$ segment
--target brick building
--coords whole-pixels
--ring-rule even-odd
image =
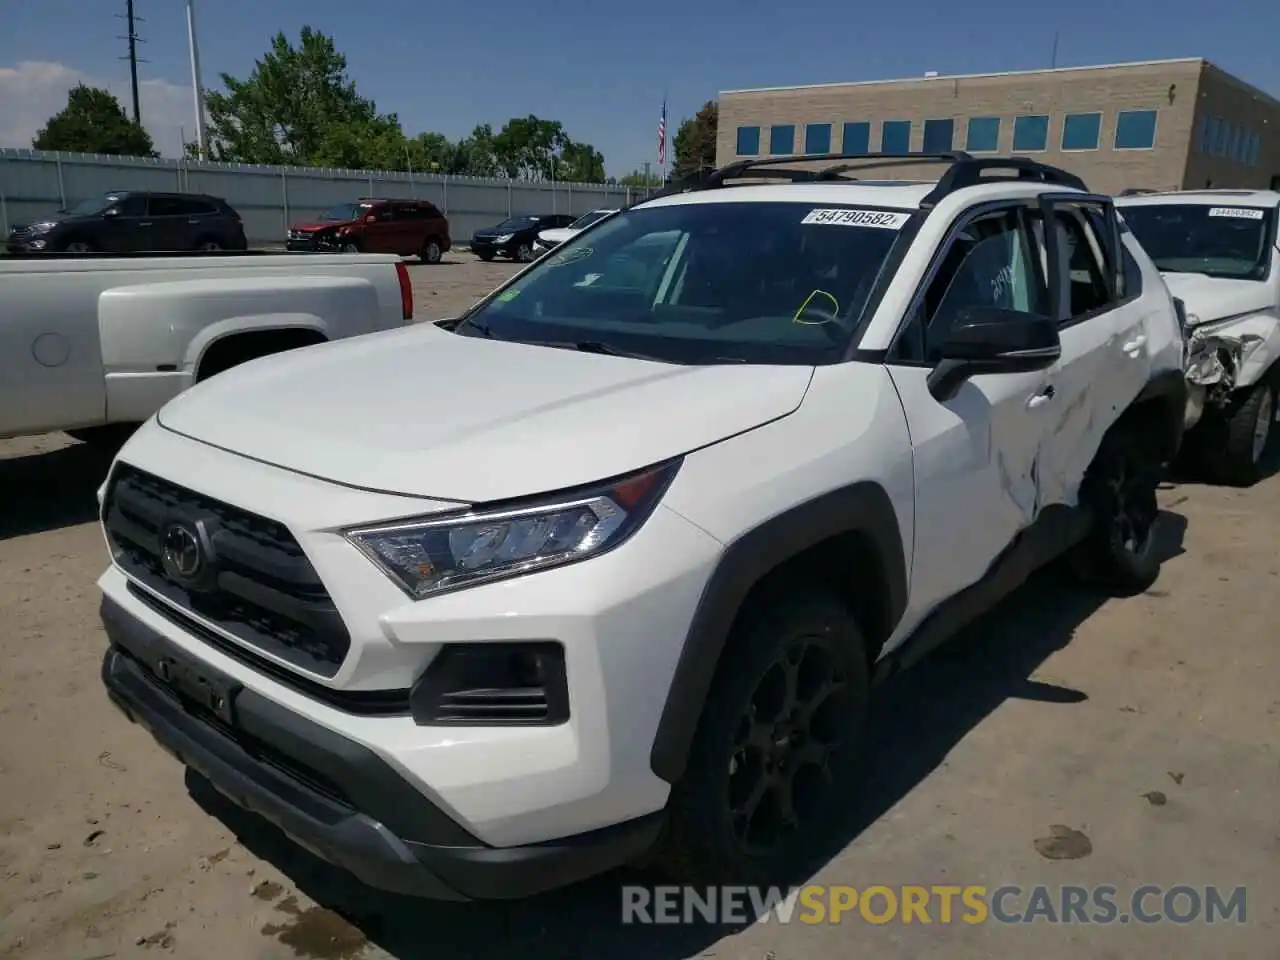
[[[962,149],[970,152],[1035,156],[1079,174],[1096,191],[1114,194],[1126,188],[1280,187],[1280,101],[1202,59],[1192,58],[1096,66],[906,79],[728,91],[720,93],[717,163],[722,165],[744,157],[808,153]],[[906,169],[891,176],[915,176],[923,171]]]

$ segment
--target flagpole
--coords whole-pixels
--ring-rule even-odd
[[[668,156],[667,144],[668,142],[668,124],[667,113],[668,91],[664,88],[662,114],[662,142],[660,147],[661,161],[661,176],[662,178],[661,187],[665,189],[667,182]]]

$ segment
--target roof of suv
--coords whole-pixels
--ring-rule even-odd
[[[1157,192],[1139,194],[1118,198],[1117,206],[1158,205],[1174,202],[1184,204],[1213,205],[1219,206],[1237,204],[1275,208],[1280,206],[1280,192],[1268,190],[1226,189],[1206,189],[1202,190]]]
[[[1089,192],[1084,182],[1074,174],[1025,157],[976,157],[961,151],[942,153],[800,155],[739,161],[673,187],[642,203],[646,206],[748,201],[859,204],[906,209],[931,209],[950,195],[962,190],[975,200],[1035,196],[1048,190]],[[925,164],[946,164],[945,172],[936,181],[864,179],[850,175],[879,167],[919,166]],[[813,163],[828,164],[815,170]]]

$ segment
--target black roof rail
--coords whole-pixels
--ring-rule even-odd
[[[941,152],[869,153],[845,153],[784,156],[741,160],[711,171],[693,175],[671,185],[648,199],[684,192],[725,187],[728,181],[745,178],[786,180],[793,183],[817,182],[845,179],[844,174],[863,169],[918,165],[924,163],[948,164],[948,168],[921,204],[921,209],[930,209],[950,193],[992,179],[984,175],[990,171],[1009,171],[1017,174],[1007,179],[1029,180],[1089,192],[1085,182],[1075,174],[1028,157],[976,157],[964,151]],[[780,169],[789,164],[848,161],[821,169]]]

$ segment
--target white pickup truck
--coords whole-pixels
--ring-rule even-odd
[[[373,254],[318,256],[251,252],[228,255],[0,259],[0,438],[62,430],[79,439],[114,441],[192,384],[246,361],[277,352],[391,328],[412,320],[412,288],[406,269],[396,256]]]

